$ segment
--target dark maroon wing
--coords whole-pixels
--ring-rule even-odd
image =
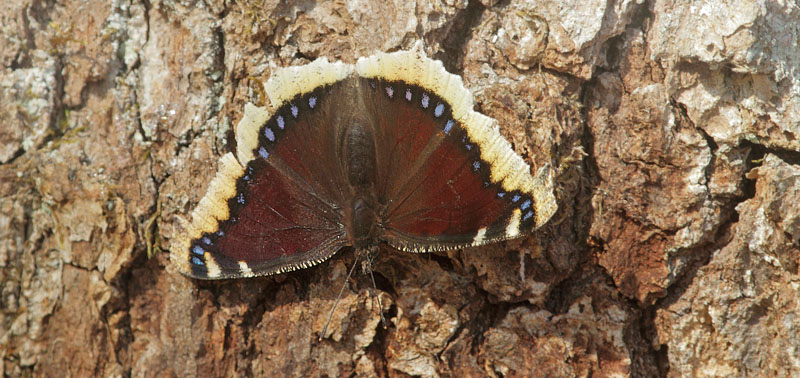
[[[348,243],[342,221],[343,182],[339,163],[335,158],[335,131],[321,119],[333,111],[327,97],[330,87],[322,86],[311,92],[294,98],[278,109],[258,130],[258,142],[253,149],[253,159],[249,161],[235,181],[235,193],[226,201],[228,215],[219,221],[216,227],[190,240],[187,255],[190,271],[186,273],[198,278],[230,278],[271,274],[307,267],[322,262]]]
[[[238,180],[236,196],[229,200],[230,217],[220,223],[216,232],[206,233],[191,242],[190,249],[191,275],[198,278],[230,278],[271,274],[311,266],[328,258],[345,244],[344,231],[336,212],[277,169],[259,157],[246,166],[244,176]]]
[[[481,159],[480,146],[470,139],[464,126],[452,117],[450,106],[445,100],[426,89],[399,81],[387,82],[379,80],[371,82],[369,87],[374,87],[369,106],[375,109],[376,141],[378,168],[378,197],[384,207],[380,213],[383,240],[398,249],[417,252],[451,249],[512,238],[535,228],[535,215],[531,195],[517,191],[507,193],[499,183],[492,183],[490,179],[492,164]]]

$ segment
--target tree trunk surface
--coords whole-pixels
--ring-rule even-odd
[[[0,376],[595,376],[800,376],[800,32],[800,7],[793,1],[499,1],[63,0],[8,0],[0,5]],[[356,254],[345,249],[323,264],[297,272],[263,278],[202,282],[182,276],[169,261],[169,246],[180,217],[188,216],[214,177],[218,157],[236,149],[233,130],[247,102],[265,104],[262,85],[276,67],[300,65],[320,57],[352,63],[375,52],[410,48],[418,40],[475,94],[475,109],[500,121],[501,132],[534,168],[545,163],[555,167],[559,210],[546,226],[523,239],[445,253],[409,254],[382,247],[373,265],[378,287],[357,271],[334,312],[329,332],[318,339]],[[382,325],[375,295],[381,299],[387,327]]]

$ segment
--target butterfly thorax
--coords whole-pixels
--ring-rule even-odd
[[[373,209],[365,198],[360,197],[353,200],[347,221],[348,227],[348,235],[350,236],[352,245],[357,249],[366,249],[375,245],[377,239],[376,236],[377,228],[376,226],[377,218]]]

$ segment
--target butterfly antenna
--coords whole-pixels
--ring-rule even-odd
[[[361,254],[357,254],[356,260],[349,271],[348,275],[341,288],[334,304],[330,311],[328,318],[322,332],[319,337],[319,341],[323,341],[322,340],[332,319],[333,313],[339,302],[343,294],[343,292],[353,273],[355,268],[358,264],[358,259]]]

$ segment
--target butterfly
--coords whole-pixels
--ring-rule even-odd
[[[171,244],[171,259],[182,273],[198,279],[222,279],[269,275],[305,268],[321,263],[348,245],[359,251],[375,251],[381,243],[406,252],[442,251],[480,245],[520,237],[545,224],[557,209],[551,168],[545,163],[531,175],[531,169],[500,134],[496,121],[473,110],[473,98],[458,76],[448,73],[441,62],[427,58],[419,44],[414,49],[360,58],[354,65],[318,59],[307,65],[278,69],[264,85],[271,104],[269,108],[247,104],[236,128],[236,155],[228,153],[220,158],[217,172],[188,221],[183,221]]]

